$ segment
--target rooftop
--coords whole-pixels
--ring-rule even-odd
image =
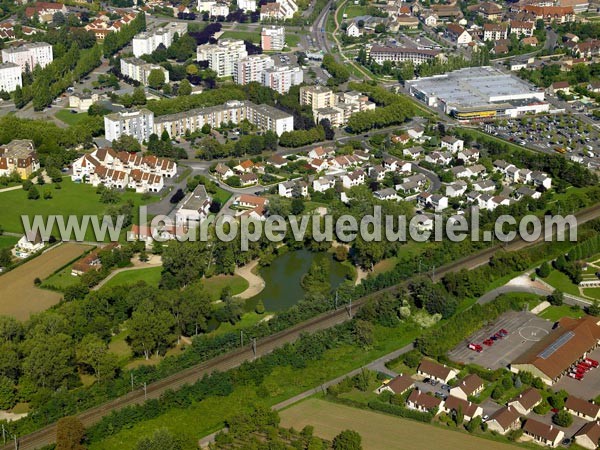
[[[532,98],[541,93],[527,83],[510,74],[506,74],[495,68],[487,66],[485,67],[475,67],[462,69],[450,72],[446,74],[423,78],[406,82],[406,84],[430,97],[436,97],[443,102],[449,105],[455,105],[459,107],[478,107],[487,105],[493,102],[505,101],[511,98]]]

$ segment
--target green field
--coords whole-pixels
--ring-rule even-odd
[[[76,125],[82,122],[85,118],[90,117],[85,113],[76,113],[78,114],[71,113],[71,109],[62,109],[55,114],[56,118],[69,125]]]
[[[311,398],[281,412],[281,427],[300,429],[307,425],[312,425],[317,436],[330,440],[343,430],[349,429],[357,431],[362,436],[362,445],[364,450],[429,450],[433,448],[437,450],[478,450],[482,449],[491,450],[510,450],[515,448],[511,445],[480,438],[465,433],[455,432],[438,427],[376,412],[354,408],[315,398]]]
[[[134,284],[140,281],[144,281],[148,284],[154,286],[158,286],[161,276],[162,266],[148,268],[129,270],[124,271],[117,274],[105,283],[103,287],[120,285],[125,284]]]
[[[133,450],[137,441],[152,430],[163,427],[182,437],[185,442],[184,449],[196,449],[198,439],[223,427],[224,420],[249,408],[256,402],[263,402],[272,405],[319,385],[325,381],[329,380],[362,366],[375,359],[413,341],[419,331],[412,325],[405,325],[404,328],[385,328],[377,325],[374,330],[374,346],[368,350],[348,345],[329,350],[325,354],[323,359],[309,362],[305,368],[299,369],[290,366],[278,367],[270,374],[266,376],[263,382],[269,393],[268,398],[258,398],[255,386],[236,386],[232,394],[226,397],[212,398],[193,403],[189,408],[172,410],[154,419],[137,424],[131,424],[129,428],[89,446],[89,450]]]
[[[578,318],[582,317],[586,314],[580,309],[571,309],[571,306],[567,305],[562,305],[560,306],[551,306],[547,308],[541,313],[540,312],[539,317],[552,321],[556,321],[563,317],[567,317]]]
[[[573,295],[579,296],[581,295],[579,291],[578,286],[572,283],[570,279],[563,273],[557,270],[553,270],[548,277],[543,280],[560,291]]]
[[[355,17],[362,16],[367,14],[367,8],[366,6],[356,5],[349,5],[344,9],[343,14],[347,15],[346,16],[346,19],[350,19]]]
[[[0,235],[0,249],[5,248],[11,248],[18,242],[19,238],[14,236]]]
[[[248,31],[239,31],[226,31],[221,35],[220,39],[239,39],[249,41],[256,44],[260,44],[260,33],[256,32]]]
[[[62,215],[66,221],[68,215],[74,215],[80,217],[84,215],[99,215],[104,213],[110,206],[100,202],[100,197],[96,192],[96,188],[88,184],[78,184],[73,182],[66,177],[60,184],[62,189],[56,189],[54,183],[38,187],[41,197],[37,200],[28,200],[26,190],[15,190],[0,193],[0,222],[6,231],[22,233],[23,229],[21,215],[29,216],[30,223],[35,215],[40,215],[46,218],[50,215]],[[134,223],[137,222],[138,206],[156,201],[158,197],[143,201],[141,195],[131,192],[120,192],[119,195],[122,203],[131,200],[134,204],[133,212],[134,216]],[[86,233],[86,239],[95,240],[92,229],[90,228]],[[48,189],[52,195],[51,199],[43,199],[43,192]]]

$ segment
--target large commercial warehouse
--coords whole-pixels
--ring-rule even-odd
[[[490,119],[501,117],[515,117],[523,114],[547,112],[550,105],[544,101],[544,92],[533,87],[524,81],[510,74],[506,74],[495,68],[487,66],[461,69],[441,75],[406,81],[406,86],[410,94],[432,107],[441,108],[446,114],[451,115],[462,121],[472,121]]]
[[[567,317],[562,318],[551,332],[543,339],[539,341],[511,363],[511,370],[516,373],[520,371],[526,371],[538,376],[548,385],[552,385],[568,372],[570,368],[598,346],[600,342],[600,328],[597,318],[587,316],[580,319],[575,319]]]

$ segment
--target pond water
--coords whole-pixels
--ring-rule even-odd
[[[315,258],[328,258],[330,262],[330,282],[333,289],[339,286],[346,278],[349,269],[334,259],[331,253],[314,253],[303,249],[288,252],[274,259],[271,265],[260,269],[260,274],[265,281],[265,287],[261,293],[247,301],[247,308],[253,309],[257,302],[261,299],[267,311],[279,311],[284,310],[294,305],[304,297],[304,291],[301,285],[302,278],[308,271]]]

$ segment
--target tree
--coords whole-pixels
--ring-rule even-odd
[[[546,261],[542,263],[538,269],[537,273],[541,278],[545,278],[549,276],[551,271],[551,267],[547,261]]]
[[[262,300],[259,300],[255,308],[255,312],[260,315],[264,314],[265,310],[264,304],[263,304]]]
[[[588,314],[592,315],[593,316],[600,316],[600,306],[598,300],[594,300],[590,306],[588,306],[587,310]],[[2,264],[1,259],[0,261],[0,267]]]
[[[374,328],[372,323],[364,320],[357,320],[354,325],[353,330],[353,335],[355,340],[357,344],[363,347],[369,347],[373,344],[374,340]]]
[[[91,370],[94,374],[97,380],[113,379],[118,366],[118,358],[113,354],[108,352],[107,344],[94,334],[87,334],[78,345],[76,353],[78,362]]]
[[[85,450],[85,448],[82,444],[85,434],[85,429],[80,420],[74,417],[65,417],[58,420],[56,427],[56,450]]]
[[[15,405],[17,399],[16,394],[16,387],[13,380],[5,376],[0,376],[0,409],[3,410],[11,408]]]
[[[136,87],[133,92],[131,99],[133,105],[142,105],[146,104],[147,101],[146,96],[144,89],[145,88],[140,87]],[[164,79],[164,74],[163,77]]]
[[[560,306],[563,304],[564,298],[564,294],[560,291],[556,289],[555,289],[551,295],[547,296],[547,299],[550,304],[556,306]]]
[[[148,77],[148,84],[151,88],[156,89],[160,89],[165,82],[165,76],[162,70],[158,69],[152,69],[149,74]]]
[[[351,430],[344,430],[336,436],[333,440],[332,446],[334,450],[362,450],[362,439],[359,433],[355,431]]]
[[[296,198],[293,198],[291,204],[291,213],[294,215],[298,215],[302,213],[304,211],[305,207],[303,199],[300,197]]]
[[[118,139],[113,141],[113,149],[118,152],[122,151],[131,152],[137,152],[141,151],[141,146],[138,140],[133,137],[128,135],[123,134]]]
[[[568,427],[572,425],[573,419],[570,413],[569,413],[565,410],[561,410],[559,411],[553,415],[552,420],[556,425],[563,427]]]
[[[23,370],[25,377],[35,385],[52,389],[57,389],[62,386],[69,383],[70,379],[74,377],[75,373],[75,352],[71,337],[62,333],[51,335],[41,332],[40,334],[28,340],[27,344],[29,351],[23,362]]]
[[[185,79],[180,82],[179,87],[177,93],[178,96],[186,96],[191,94],[192,92],[192,87],[190,82],[186,79]]]
[[[133,313],[129,323],[129,333],[128,340],[135,354],[143,355],[148,360],[153,352],[160,354],[165,352],[176,341],[176,337],[173,331],[175,327],[175,320],[172,314],[168,311],[160,309],[149,301],[146,301]]]
[[[40,198],[40,193],[37,187],[33,186],[29,189],[28,194],[28,199],[31,200],[36,200]]]

